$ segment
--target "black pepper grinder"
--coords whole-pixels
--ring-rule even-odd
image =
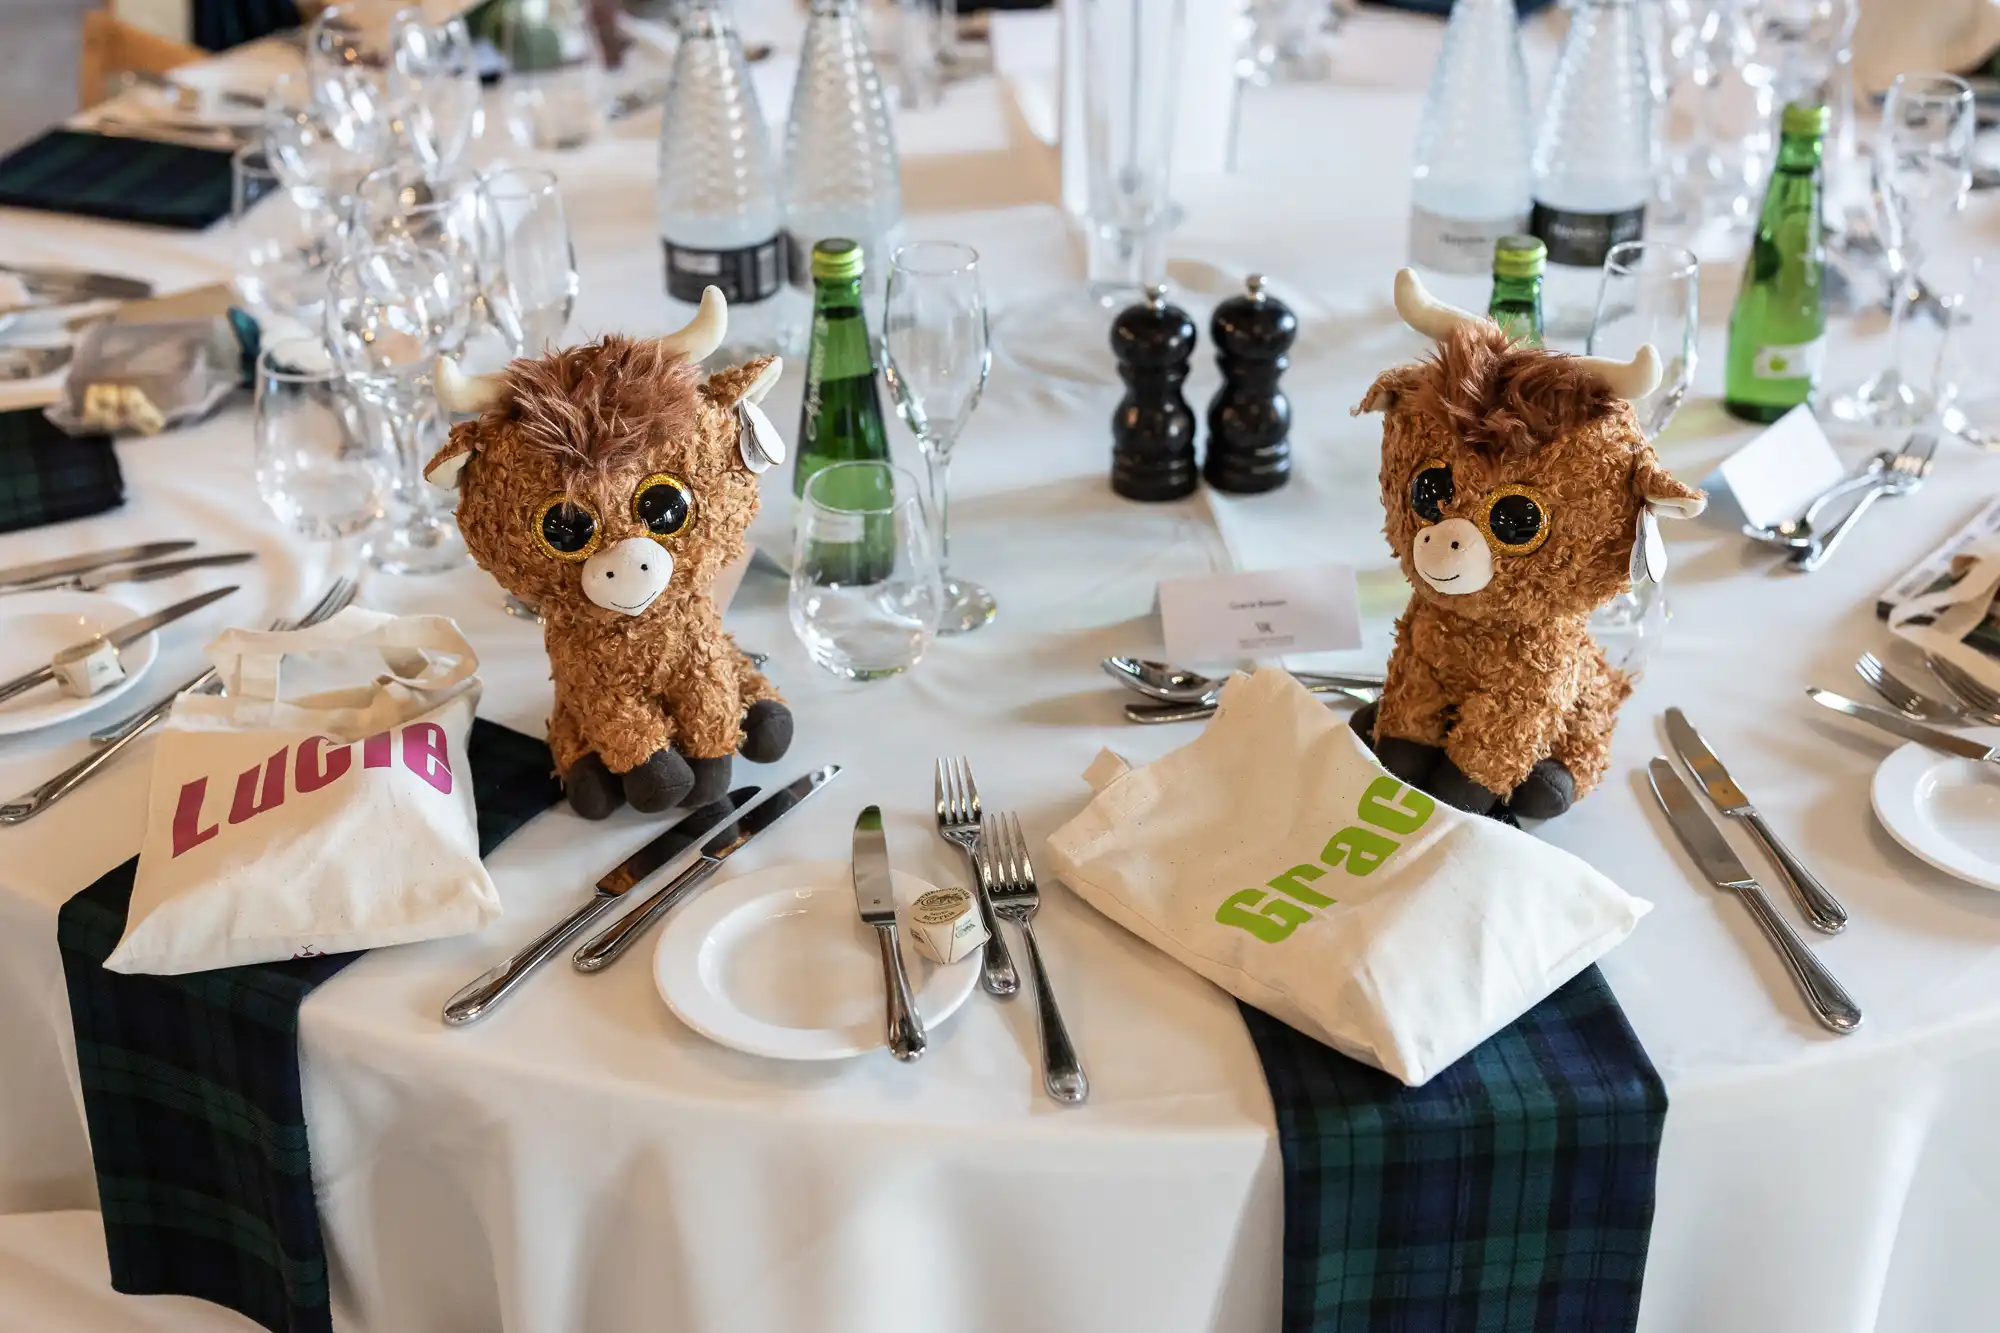
[[[1287,354],[1297,335],[1297,319],[1290,309],[1266,291],[1262,274],[1248,277],[1246,293],[1220,302],[1211,319],[1211,333],[1224,382],[1207,408],[1208,443],[1202,472],[1211,486],[1227,492],[1258,493],[1284,486],[1290,475],[1290,403],[1277,382],[1289,363]]]
[[[1193,494],[1199,482],[1194,444],[1196,418],[1181,392],[1195,348],[1197,329],[1185,311],[1167,303],[1165,286],[1148,285],[1144,302],[1124,310],[1112,323],[1111,344],[1126,391],[1113,420],[1112,488],[1121,496],[1140,501],[1169,501]]]

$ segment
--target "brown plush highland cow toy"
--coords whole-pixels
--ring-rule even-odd
[[[474,378],[446,359],[438,365],[437,392],[446,407],[478,416],[452,427],[450,441],[425,468],[432,483],[457,488],[459,525],[474,559],[506,589],[535,603],[542,614],[555,694],[547,736],[570,802],[579,815],[603,819],[624,800],[648,813],[707,802],[725,793],[735,753],[762,763],[782,757],[793,735],[790,712],[724,631],[709,594],[717,574],[743,552],[743,535],[759,504],[756,473],[773,462],[748,424],[749,408],[777,382],[782,366],[774,356],[704,376],[698,364],[722,342],[727,312],[719,290],[710,287],[694,320],[678,333],[646,342],[613,336]]]
[[[1629,363],[1557,354],[1509,341],[1494,323],[1434,301],[1407,268],[1396,276],[1396,308],[1410,326],[1438,342],[1431,358],[1382,373],[1355,410],[1385,413],[1380,484],[1388,539],[1415,593],[1400,620],[1380,704],[1355,722],[1393,774],[1460,808],[1484,814],[1504,802],[1510,813],[1537,819],[1560,814],[1599,781],[1607,767],[1616,712],[1632,688],[1628,677],[1610,667],[1586,628],[1592,611],[1630,587],[1635,541],[1651,536],[1649,515],[1693,517],[1706,500],[1662,470],[1629,405],[1659,383],[1658,357],[1647,346]]]

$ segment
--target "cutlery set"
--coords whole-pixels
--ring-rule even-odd
[[[1227,677],[1213,678],[1172,664],[1124,656],[1104,658],[1100,666],[1113,680],[1153,702],[1127,704],[1124,711],[1129,722],[1152,725],[1201,720],[1215,715]],[[1359,674],[1292,672],[1292,676],[1313,694],[1336,695],[1362,704],[1376,700],[1384,679],[1378,674]]]
[[[1787,552],[1787,566],[1805,574],[1822,567],[1877,499],[1907,495],[1919,489],[1932,468],[1940,434],[1935,428],[1926,427],[1907,439],[1896,453],[1876,455],[1861,471],[1841,480],[1815,498],[1798,519],[1767,528],[1745,525],[1742,532],[1753,539]],[[1856,496],[1849,508],[1823,533],[1815,525],[1822,512],[1836,500]]]

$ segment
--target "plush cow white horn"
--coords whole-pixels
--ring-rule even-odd
[[[503,387],[500,374],[467,375],[451,357],[440,356],[435,363],[433,382],[436,396],[441,404],[450,411],[469,415],[483,412],[499,398]]]
[[[699,363],[720,347],[726,334],[727,316],[726,301],[720,289],[712,285],[705,288],[696,315],[688,324],[678,331],[660,338],[658,345],[663,354],[682,354],[692,363]]]
[[[1399,315],[1412,329],[1435,340],[1441,340],[1457,327],[1479,321],[1481,317],[1436,300],[1426,290],[1414,270],[1406,267],[1398,271],[1394,285],[1394,304]]]
[[[1593,371],[1612,392],[1629,401],[1637,401],[1657,388],[1662,378],[1662,367],[1655,349],[1649,344],[1642,344],[1629,362],[1586,356],[1577,358],[1580,364]]]

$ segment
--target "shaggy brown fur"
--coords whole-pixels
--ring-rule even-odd
[[[505,589],[535,602],[542,612],[556,698],[548,736],[561,775],[594,751],[612,773],[627,773],[670,745],[691,760],[731,755],[743,741],[741,722],[748,704],[779,697],[724,632],[709,595],[718,572],[742,554],[744,534],[759,505],[758,482],[739,457],[737,403],[772,360],[766,357],[706,377],[681,356],[663,357],[654,343],[612,337],[509,366],[499,401],[476,419],[458,424],[431,466],[469,450],[473,456],[460,473],[458,519],[470,552]],[[684,531],[661,541],[675,563],[669,587],[641,615],[629,616],[594,605],[582,591],[581,563],[553,559],[536,544],[531,529],[552,497],[587,505],[597,518],[602,547],[649,533],[631,511],[641,479],[654,472],[673,473],[695,496],[693,517]]]
[[[1592,611],[1627,588],[1635,529],[1647,498],[1699,496],[1660,468],[1630,409],[1575,359],[1512,343],[1490,322],[1456,328],[1425,361],[1385,372],[1355,410],[1385,412],[1380,482],[1387,538],[1415,594],[1399,620],[1374,734],[1441,747],[1462,773],[1505,798],[1541,759],[1553,758],[1568,768],[1582,797],[1607,769],[1616,711],[1631,691],[1630,680],[1610,667],[1586,628]],[[1510,483],[1531,486],[1540,496],[1549,537],[1531,554],[1512,554],[1493,543],[1494,578],[1478,592],[1447,596],[1423,581],[1412,562],[1413,543],[1430,523],[1411,508],[1411,480],[1434,460],[1449,465],[1455,491],[1442,516],[1480,522],[1493,488]]]

